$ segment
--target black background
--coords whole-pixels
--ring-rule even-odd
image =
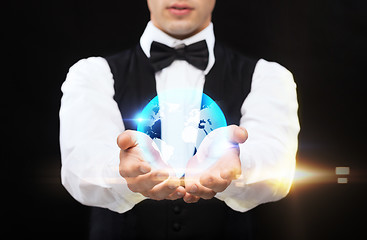
[[[366,68],[367,4],[362,0],[313,0],[305,1],[283,0],[260,0],[252,1],[218,0],[213,15],[216,38],[247,55],[277,62],[287,67],[293,74],[298,86],[300,108],[299,113],[302,128],[299,138],[298,166],[314,166],[314,170],[323,169],[332,174],[336,166],[350,166],[349,184],[336,184],[336,176],[329,177],[328,181],[317,181],[307,184],[294,184],[289,195],[279,202],[260,205],[252,211],[257,219],[255,227],[257,239],[352,239],[365,235],[366,197],[366,146],[364,138],[366,134],[365,117]],[[67,238],[84,240],[87,236],[89,209],[75,201],[61,185],[60,176],[59,127],[58,112],[62,95],[60,89],[69,67],[81,58],[111,54],[134,45],[138,42],[149,18],[149,13],[144,0],[129,1],[115,0],[94,1],[88,0],[29,1],[12,1],[9,11],[10,17],[3,20],[6,44],[2,48],[9,55],[5,60],[6,72],[10,72],[10,77],[3,77],[3,109],[6,113],[3,136],[7,142],[3,155],[3,208],[7,216],[5,228],[14,238],[26,235],[50,239]]]

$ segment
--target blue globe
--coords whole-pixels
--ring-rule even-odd
[[[196,152],[206,135],[218,128],[227,126],[226,119],[222,111],[215,101],[206,94],[202,93],[200,109],[193,109],[190,113],[193,117],[188,119],[184,124],[183,131],[179,140],[185,143],[189,142],[194,145],[194,150],[191,154],[192,157]],[[136,117],[137,125],[137,131],[147,134],[154,141],[160,143],[156,145],[160,148],[162,144],[161,133],[161,122],[164,117],[160,110],[165,106],[160,105],[158,96],[156,96],[146,105],[140,114]],[[164,94],[170,94],[170,97],[177,98],[186,96],[191,93],[187,91],[197,91],[195,90],[175,90]],[[176,109],[169,109],[168,114],[175,114]],[[162,97],[161,93],[159,97]],[[166,110],[164,114],[167,114]]]

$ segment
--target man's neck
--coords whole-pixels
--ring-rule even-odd
[[[203,30],[207,27],[208,27],[211,22],[212,21],[210,21],[191,32],[187,33],[179,34],[171,32],[167,31],[169,30],[164,29],[157,24],[156,25],[155,21],[151,20],[151,21],[155,27],[156,27],[171,37],[179,40],[183,40],[187,38],[191,37],[197,34]]]

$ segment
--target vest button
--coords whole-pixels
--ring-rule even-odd
[[[181,213],[181,207],[177,205],[174,205],[173,207],[173,211],[176,215],[177,214]]]
[[[177,222],[174,222],[172,226],[172,229],[175,231],[180,231],[181,227],[181,224]]]

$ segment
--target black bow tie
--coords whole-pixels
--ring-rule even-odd
[[[152,43],[150,51],[150,61],[155,71],[156,72],[164,68],[169,66],[175,60],[185,60],[192,65],[201,70],[205,70],[208,64],[209,54],[207,44],[205,40],[203,40],[196,43],[180,48],[175,49],[154,41]]]

